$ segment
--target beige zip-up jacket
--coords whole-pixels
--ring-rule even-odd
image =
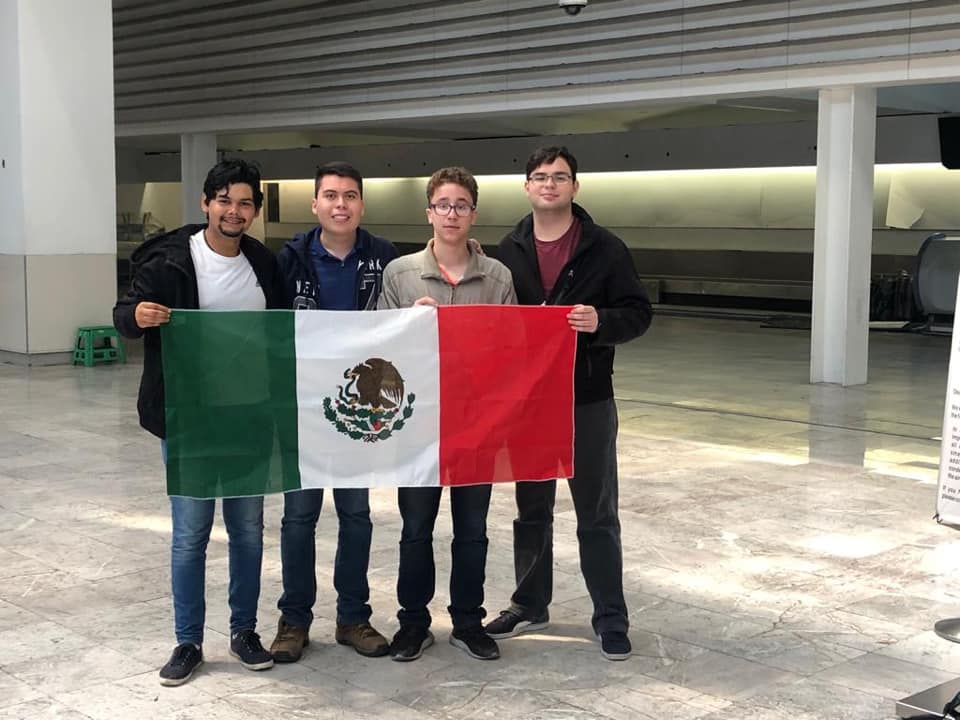
[[[478,254],[468,246],[470,257],[463,278],[455,285],[451,285],[440,270],[433,252],[433,240],[431,239],[424,250],[395,259],[388,264],[383,273],[383,288],[378,301],[378,308],[382,309],[411,307],[420,297],[429,296],[442,305],[487,304],[517,304],[511,273],[507,267],[498,261]]]

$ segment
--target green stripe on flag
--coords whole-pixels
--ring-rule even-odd
[[[167,435],[167,494],[203,498],[259,495],[299,488],[294,312],[290,311],[173,311],[170,323],[161,328]]]

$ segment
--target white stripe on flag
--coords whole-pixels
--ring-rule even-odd
[[[439,486],[439,371],[437,311],[429,306],[410,309],[369,312],[304,311],[295,314],[299,460],[302,487],[324,487]],[[402,378],[402,392],[393,398],[399,402],[395,415],[358,438],[351,438],[347,433],[359,434],[357,422],[365,419],[351,414],[355,410],[363,411],[363,402],[352,406],[349,401],[369,391],[369,373],[383,371],[384,362],[366,363],[373,358],[388,362]],[[371,440],[374,434],[390,433],[387,438]],[[342,330],[349,315],[350,332]],[[386,374],[396,377],[387,366]],[[405,419],[404,409],[412,410]],[[387,396],[386,405],[394,402]]]

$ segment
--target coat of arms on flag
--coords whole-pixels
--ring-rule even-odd
[[[387,439],[401,429],[414,412],[415,393],[404,396],[404,381],[392,363],[381,358],[370,358],[343,373],[348,382],[346,386],[337,386],[336,397],[326,397],[323,404],[325,417],[342,433],[355,440],[374,442]]]

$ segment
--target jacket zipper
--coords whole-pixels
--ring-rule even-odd
[[[557,305],[561,304],[560,301],[569,289],[573,279],[574,273],[574,267],[571,267],[572,260],[568,261],[567,270],[562,277],[562,282],[555,288],[553,293],[551,293],[551,300],[546,304]]]
[[[580,253],[574,252],[573,256],[569,259],[561,271],[562,280],[554,289],[549,298],[545,298],[545,304],[550,305],[559,305],[561,300],[569,290],[573,280],[575,268],[574,264],[577,258]],[[582,355],[585,359],[586,363],[586,372],[587,378],[592,378],[592,360],[591,353],[585,350]],[[535,258],[530,258],[534,270],[534,274],[541,288],[543,284],[539,272],[539,266]],[[522,244],[521,246],[526,253],[526,248]]]

